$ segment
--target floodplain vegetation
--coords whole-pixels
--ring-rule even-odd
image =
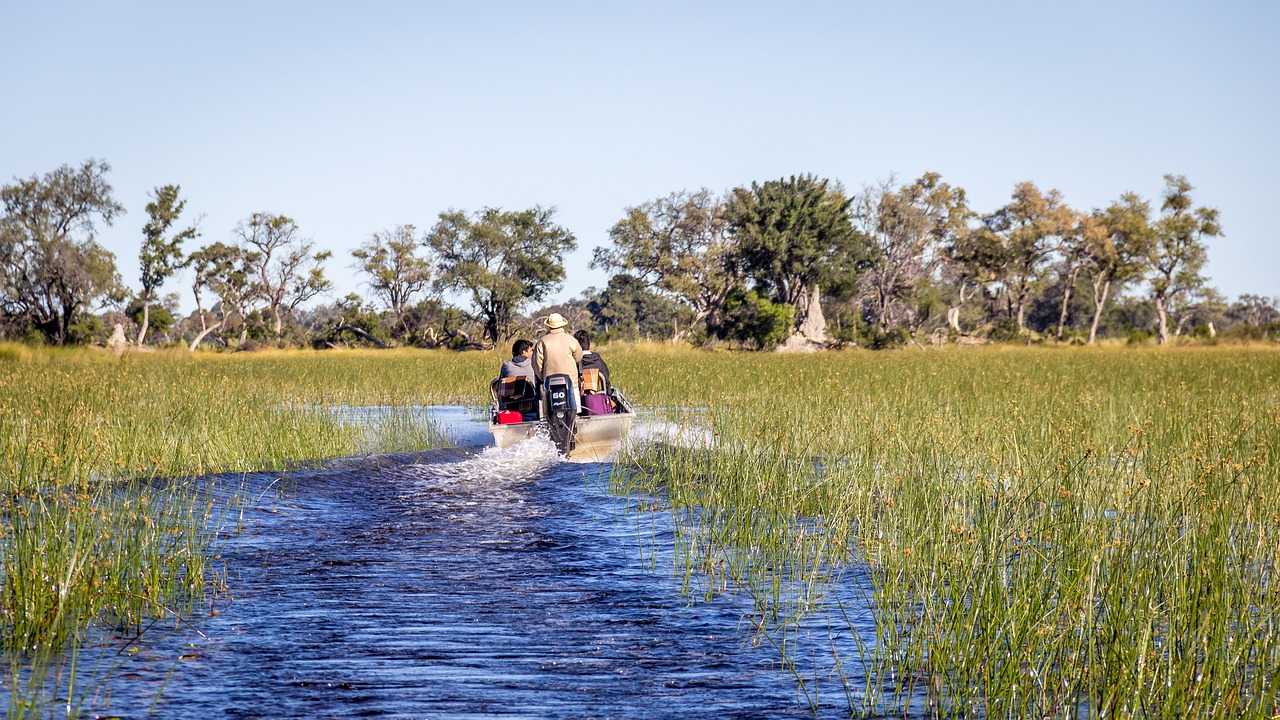
[[[677,544],[677,574],[692,599],[732,591],[753,600],[755,628],[789,659],[801,652],[795,628],[821,612],[844,621],[832,630],[854,644],[831,642],[831,673],[853,715],[1032,717],[1272,717],[1280,708],[1280,586],[1280,353],[1274,349],[1001,349],[760,355],[641,346],[604,348],[615,379],[635,402],[700,440],[639,445],[613,465],[617,491],[647,494],[669,509]],[[9,659],[10,716],[38,713],[50,682],[39,659],[62,657],[98,627],[126,638],[157,622],[193,616],[225,583],[214,557],[221,531],[209,483],[234,487],[238,473],[280,469],[321,458],[423,448],[445,441],[419,408],[437,404],[482,404],[500,355],[427,351],[270,352],[234,355],[49,351],[0,345],[0,572],[0,647]],[[334,408],[387,407],[388,422],[353,428]],[[817,679],[795,671],[800,686],[815,705]]]
[[[729,586],[746,590],[754,600],[757,627],[794,662],[797,623],[822,607],[841,620],[857,651],[831,662],[854,716],[1031,717],[1275,717],[1280,705],[1280,352],[1265,350],[995,350],[774,356],[703,355],[695,363],[650,357],[618,362],[613,376],[627,380],[641,404],[691,408],[689,421],[710,428],[709,443],[642,447],[614,469],[619,489],[660,493],[671,505],[684,575],[691,589],[710,596]],[[875,633],[859,630],[847,597],[847,587],[863,587]]]
[[[397,378],[382,377],[378,363],[313,353],[187,356],[177,353],[137,353],[118,358],[90,350],[36,350],[20,345],[0,345],[0,646],[11,669],[2,685],[9,697],[8,717],[39,715],[54,694],[66,699],[68,714],[75,714],[75,651],[93,633],[109,633],[126,643],[157,623],[180,624],[225,585],[215,558],[218,533],[233,530],[234,518],[221,517],[235,502],[238,473],[277,470],[324,458],[421,449],[446,443],[428,417],[402,402],[411,386],[413,402],[458,402],[458,395],[433,395],[412,379],[435,375],[445,354],[414,352]],[[380,423],[353,427],[332,410],[354,404],[384,406]],[[442,387],[476,387],[476,379],[465,375]]]

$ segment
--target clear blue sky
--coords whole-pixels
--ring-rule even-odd
[[[10,0],[0,5],[0,183],[97,157],[113,164],[110,181],[129,213],[100,234],[129,284],[138,286],[137,253],[149,190],[179,182],[193,214],[204,214],[201,242],[230,241],[233,226],[256,210],[287,214],[321,247],[336,252],[327,269],[340,295],[359,289],[348,252],[376,230],[410,222],[425,230],[447,208],[552,206],[579,241],[560,300],[607,279],[586,264],[624,208],[686,187],[716,190],[806,172],[837,179],[853,192],[892,173],[905,180],[931,170],[965,189],[979,212],[1001,206],[1018,180],[1060,189],[1070,204],[1085,209],[1103,206],[1127,189],[1157,199],[1165,173],[1185,174],[1196,187],[1196,202],[1220,208],[1226,236],[1211,241],[1208,274],[1224,294],[1280,295],[1280,182],[1280,2],[1149,2],[516,3],[396,2],[35,3]],[[165,286],[191,303],[186,279]]]

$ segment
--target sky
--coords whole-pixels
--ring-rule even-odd
[[[1194,202],[1220,209],[1225,236],[1209,241],[1208,277],[1230,299],[1246,293],[1280,297],[1280,236],[1273,213],[1280,207],[1280,2],[652,2],[647,3],[469,2],[0,2],[0,184],[96,158],[111,163],[109,181],[128,213],[99,232],[128,285],[138,288],[138,255],[149,192],[164,184],[180,184],[191,217],[200,216],[201,243],[232,240],[235,225],[256,211],[288,215],[319,248],[335,252],[327,267],[336,297],[364,290],[349,253],[374,232],[410,222],[424,231],[447,209],[555,207],[557,220],[578,238],[557,302],[608,282],[587,263],[628,207],[684,189],[715,191],[806,172],[840,181],[851,193],[892,176],[908,181],[930,170],[966,190],[974,210],[987,213],[1004,204],[1018,181],[1059,189],[1069,205],[1085,210],[1105,206],[1128,190],[1158,202],[1165,173],[1183,174],[1195,185]],[[187,277],[166,284],[192,309]]]

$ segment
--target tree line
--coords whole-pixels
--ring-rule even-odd
[[[1005,205],[981,213],[970,206],[964,190],[929,172],[909,183],[890,179],[849,194],[838,182],[806,174],[751,184],[718,195],[709,190],[679,191],[626,208],[590,264],[609,273],[608,283],[562,304],[544,304],[565,280],[564,258],[578,243],[550,208],[447,210],[425,232],[410,223],[372,232],[350,255],[349,266],[360,274],[366,292],[332,300],[326,267],[336,259],[303,235],[297,221],[283,214],[254,211],[236,225],[229,238],[200,244],[203,234],[177,184],[157,186],[150,196],[139,248],[140,287],[126,287],[112,255],[96,241],[96,232],[124,213],[107,180],[110,165],[93,159],[0,187],[0,338],[63,345],[122,339],[136,345],[181,343],[189,348],[361,344],[491,348],[534,329],[536,317],[555,310],[607,339],[644,339],[756,349],[856,346],[872,347],[998,341],[1096,343],[1100,337],[1166,343],[1180,336],[1280,339],[1280,300],[1245,294],[1229,304],[1204,277],[1208,240],[1222,234],[1218,210],[1196,205],[1186,177],[1167,174],[1162,194],[1153,201],[1128,191],[1104,208],[1073,209],[1058,192],[1020,181]],[[186,268],[195,310],[182,318],[175,279]]]

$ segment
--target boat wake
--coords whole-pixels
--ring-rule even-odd
[[[657,444],[699,449],[713,446],[716,438],[709,428],[697,423],[683,423],[644,416],[637,418],[626,438],[614,447],[602,446],[579,457],[567,458],[560,456],[545,430],[540,430],[535,436],[505,448],[485,447],[469,457],[452,462],[435,462],[405,466],[398,472],[411,476],[420,490],[450,491],[467,493],[488,492],[504,487],[509,488],[541,478],[558,467],[607,463]],[[488,432],[467,432],[477,425],[473,417],[467,415],[444,423],[453,433],[473,442],[491,442]],[[452,408],[432,408],[438,412]]]
[[[424,484],[436,487],[453,486],[468,487],[479,484],[490,485],[510,485],[530,481],[544,474],[546,470],[564,461],[549,438],[539,435],[506,448],[488,447],[472,457],[454,463],[435,463],[412,466],[412,470]]]
[[[653,445],[669,445],[686,448],[703,449],[713,447],[716,438],[709,428],[695,424],[679,423],[665,420],[649,419],[635,424],[624,442],[622,449],[627,452],[634,452]]]
[[[503,449],[489,447],[478,456],[456,465],[462,477],[482,476],[488,481],[504,478],[515,480],[530,479],[554,464],[565,463],[584,465],[606,463],[655,445],[667,445],[687,448],[702,449],[711,447],[715,441],[714,434],[706,427],[650,418],[638,420],[621,442],[591,446],[584,452],[580,446],[574,457],[566,458],[558,455],[555,446],[544,429],[540,429],[537,435]]]

